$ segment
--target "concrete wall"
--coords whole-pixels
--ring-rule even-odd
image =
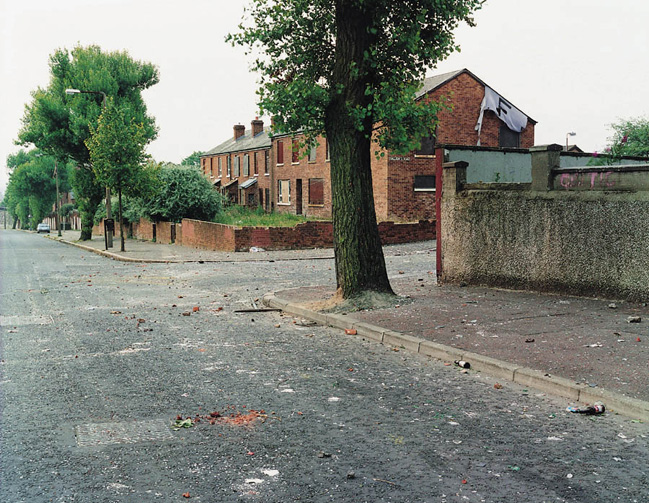
[[[445,151],[445,157],[449,162],[462,161],[468,162],[467,173],[467,183],[531,183],[531,155],[527,149],[501,149],[474,147],[469,148],[457,146],[446,146]]]
[[[549,291],[598,297],[621,298],[640,301],[649,299],[649,187],[646,181],[649,164],[622,168],[604,167],[587,167],[569,173],[584,183],[568,185],[561,166],[560,145],[532,149],[532,182],[528,184],[500,184],[490,187],[466,183],[468,169],[449,162],[444,167],[441,223],[442,281]],[[600,183],[600,174],[612,173]]]

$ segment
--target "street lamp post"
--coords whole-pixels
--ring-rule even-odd
[[[576,136],[576,132],[568,132],[566,135],[566,152],[568,151],[569,147],[569,137],[574,136]]]
[[[106,101],[107,97],[105,93],[101,91],[88,91],[76,89],[66,89],[65,91],[67,95],[80,94],[100,94],[102,97],[102,109],[105,109],[106,105]],[[111,203],[111,195],[110,188],[106,186],[106,219],[112,220]],[[113,230],[107,230],[105,227],[105,238],[106,250],[113,247]]]
[[[55,166],[54,170],[56,185],[56,216],[57,236],[61,238],[61,223],[60,206],[59,183],[59,178],[57,166],[57,162],[55,159]]]

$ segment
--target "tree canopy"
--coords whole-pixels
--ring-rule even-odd
[[[621,120],[610,125],[614,134],[609,140],[609,145],[610,153],[615,156],[636,156],[649,157],[649,119],[645,117],[634,118]]]
[[[61,161],[71,159],[79,168],[72,180],[82,219],[82,239],[89,239],[92,226],[92,218],[105,192],[92,171],[89,152],[85,142],[89,137],[91,127],[95,127],[102,110],[102,93],[112,98],[125,115],[141,124],[145,135],[150,141],[156,137],[157,131],[154,118],[148,115],[140,92],[159,82],[158,70],[153,64],[133,60],[126,51],[104,52],[97,46],[77,46],[71,51],[59,49],[50,56],[50,83],[46,89],[38,88],[32,94],[32,102],[26,105],[21,129],[18,135],[18,142],[23,145],[32,144]],[[77,89],[85,92],[67,96],[66,89]]]
[[[192,154],[185,158],[181,161],[181,165],[186,166],[200,167],[200,157],[206,152],[200,151],[196,151],[192,153]]]
[[[162,167],[157,176],[157,190],[154,195],[148,198],[137,198],[138,214],[155,221],[159,220],[179,222],[184,218],[211,221],[222,207],[223,197],[218,191],[214,190],[209,181],[202,175],[198,169],[188,168]]]
[[[415,93],[420,87],[426,71],[458,48],[454,41],[453,31],[462,20],[473,24],[471,16],[485,0],[411,0],[399,2],[387,0],[253,0],[237,33],[229,36],[231,42],[245,47],[256,56],[253,66],[260,76],[259,101],[261,111],[274,117],[276,128],[283,132],[303,131],[308,136],[326,135],[331,148],[332,207],[337,281],[342,298],[352,298],[366,291],[390,292],[374,209],[371,174],[371,151],[373,140],[381,147],[400,152],[411,150],[419,145],[422,138],[434,133],[439,105],[435,103],[415,103]]]
[[[69,173],[72,168],[64,163],[57,163],[55,158],[48,156],[37,150],[28,151],[21,150],[17,153],[8,156],[7,165],[11,171],[9,182],[4,199],[7,209],[13,218],[20,221],[21,227],[34,229],[45,217],[49,215],[56,200],[55,168],[58,173],[61,191],[66,191],[70,190]]]

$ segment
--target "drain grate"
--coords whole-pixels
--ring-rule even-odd
[[[170,430],[169,424],[163,420],[150,420],[125,423],[107,423],[85,424],[79,425],[75,427],[75,432],[78,446],[81,447],[111,445],[118,444],[130,444],[144,442],[148,442],[172,440],[174,438]]]

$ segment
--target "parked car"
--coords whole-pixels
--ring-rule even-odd
[[[49,233],[50,231],[50,225],[46,223],[39,223],[37,226],[37,233],[41,233],[41,232],[45,233]]]

